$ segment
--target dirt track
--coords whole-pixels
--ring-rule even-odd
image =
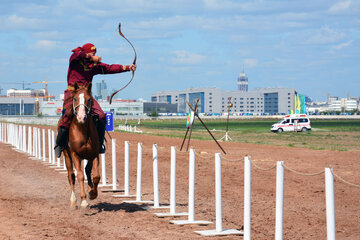
[[[123,203],[121,199],[112,197],[110,193],[100,193],[98,199],[91,202],[90,210],[69,210],[70,192],[66,176],[39,162],[31,159],[24,153],[14,151],[10,145],[0,143],[0,222],[0,239],[208,239],[193,233],[194,230],[215,229],[215,224],[204,226],[181,226],[169,224],[169,219],[156,217],[153,210],[143,210],[139,205]],[[227,161],[223,158],[222,171],[223,228],[241,228],[243,224],[243,163],[240,159],[249,154],[258,166],[265,168],[273,166],[277,160],[283,160],[288,167],[307,173],[319,172],[329,165],[333,166],[336,173],[352,183],[360,184],[360,152],[321,151],[296,148],[236,143],[222,143],[228,154],[222,156],[228,159],[235,159],[239,161]],[[284,239],[326,239],[326,223],[324,181],[324,174],[310,177],[298,175],[285,169],[284,230]],[[152,144],[157,143],[159,147],[159,169],[160,203],[169,203],[170,163],[170,146],[180,146],[181,139],[121,133],[110,133],[117,141],[117,155],[118,185],[123,188],[123,148],[125,139],[130,141],[130,191],[135,195],[137,143],[143,142],[143,178],[142,191],[144,200],[153,199],[152,174]],[[251,233],[252,239],[274,239],[275,225],[275,186],[276,170],[262,171],[252,166],[252,204]],[[215,221],[214,153],[219,151],[214,142],[192,140],[191,144],[202,157],[196,157],[195,219]],[[335,179],[336,228],[338,239],[360,239],[360,188],[352,187]],[[188,154],[177,152],[177,212],[186,212],[188,197]],[[107,178],[111,182],[111,144],[108,144],[107,158]],[[219,239],[242,239],[241,236],[219,237]],[[79,188],[76,183],[77,197]]]

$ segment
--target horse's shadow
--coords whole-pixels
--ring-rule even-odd
[[[96,210],[97,212],[90,215],[93,215],[99,213],[103,211],[108,212],[116,212],[122,210],[126,211],[124,212],[129,212],[131,213],[139,211],[146,211],[146,204],[142,204],[140,205],[129,203],[125,203],[115,204],[107,202],[101,202],[103,203],[98,203],[91,206],[90,207],[91,210]]]

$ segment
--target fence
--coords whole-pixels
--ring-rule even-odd
[[[336,239],[335,208],[334,193],[334,177],[342,182],[358,189],[360,185],[355,184],[347,181],[335,173],[334,169],[330,166],[321,171],[313,173],[302,173],[287,166],[284,161],[279,161],[271,167],[263,168],[257,165],[256,161],[252,161],[250,156],[245,156],[244,159],[230,159],[223,157],[218,153],[215,153],[215,160],[216,226],[215,230],[195,231],[195,232],[204,236],[225,235],[233,234],[238,235],[243,235],[246,240],[251,239],[251,170],[252,166],[261,171],[269,171],[276,168],[276,205],[275,228],[275,239],[279,240],[283,239],[283,213],[284,191],[284,169],[300,176],[315,176],[325,174],[326,219],[327,231],[327,239],[331,240]],[[48,128],[48,151],[46,151],[46,130],[35,127],[6,123],[0,123],[0,141],[14,146],[17,151],[21,151],[30,155],[33,159],[60,170],[66,170],[65,161],[62,165],[60,158],[55,159],[55,154],[53,150],[55,143],[55,132]],[[244,162],[244,222],[243,231],[232,229],[223,229],[222,224],[222,176],[221,165],[222,160],[232,162]],[[186,224],[208,224],[212,222],[201,220],[195,220],[195,165],[196,155],[200,158],[209,159],[197,154],[194,149],[190,149],[189,156],[189,180],[188,213],[176,213],[176,148],[171,146],[170,197],[170,206],[164,206],[171,209],[169,213],[154,213],[160,217],[188,216],[188,220],[172,220],[171,223],[183,225]],[[154,197],[153,201],[143,201],[141,197],[142,173],[142,158],[143,148],[141,143],[138,143],[137,154],[137,174],[136,195],[130,195],[129,190],[129,142],[125,141],[124,150],[124,195],[112,195],[115,197],[136,197],[136,201],[126,201],[136,203],[153,203],[153,208],[157,209],[164,207],[160,205],[159,195],[158,172],[158,148],[157,144],[152,145],[153,159],[153,183]],[[105,155],[101,154],[102,180],[101,187],[113,187],[109,189],[102,190],[114,192],[123,190],[118,189],[117,182],[117,167],[116,150],[117,146],[116,139],[112,139],[112,184],[107,183],[106,172]]]

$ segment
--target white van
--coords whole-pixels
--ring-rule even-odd
[[[277,123],[272,125],[271,130],[273,132],[278,132],[280,133],[284,131],[299,132],[306,132],[310,130],[311,130],[310,120],[309,119],[306,114],[292,114],[290,115],[286,115],[282,120]]]

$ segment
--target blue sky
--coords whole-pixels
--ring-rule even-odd
[[[117,96],[124,99],[150,99],[151,94],[161,90],[178,90],[193,87],[218,87],[224,90],[236,90],[236,82],[244,64],[249,81],[249,90],[264,87],[290,87],[317,100],[325,100],[327,92],[333,96],[346,97],[347,91],[353,96],[360,96],[360,0],[345,0],[341,1],[325,0],[299,1],[271,0],[244,1],[226,0],[180,1],[136,0],[44,0],[40,1],[0,0],[0,39],[1,43],[0,60],[0,87],[5,90],[12,87],[21,89],[23,80],[32,89],[43,88],[43,84],[31,83],[37,81],[43,81],[48,76],[50,92],[58,97],[66,87],[66,77],[71,50],[87,42],[91,42],[96,45],[103,62],[108,63],[130,64],[134,57],[130,46],[117,32],[117,23],[122,22],[122,31],[136,48],[138,56],[138,67],[133,82]],[[110,90],[122,88],[130,79],[131,73],[123,73],[114,75],[97,75],[92,83],[105,79]],[[51,83],[51,81],[63,81],[63,83]]]

